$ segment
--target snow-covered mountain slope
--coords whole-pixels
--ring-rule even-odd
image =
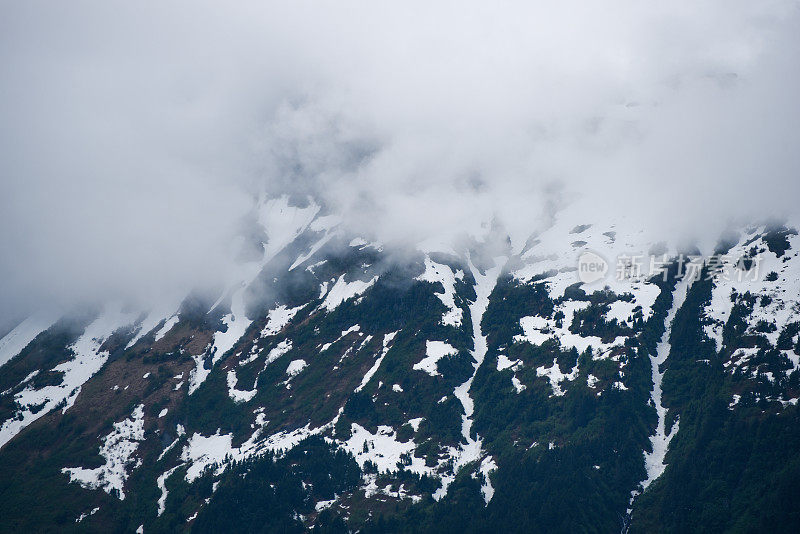
[[[236,530],[300,530],[314,527],[331,531],[536,530],[680,529],[692,526],[692,514],[665,516],[669,502],[693,502],[695,513],[712,514],[722,527],[765,524],[752,502],[730,511],[748,491],[769,492],[749,474],[756,459],[780,481],[793,480],[799,455],[779,441],[796,437],[800,383],[800,242],[794,229],[776,226],[744,228],[713,251],[683,250],[623,218],[590,220],[578,206],[557,213],[551,226],[525,240],[505,239],[497,226],[448,244],[430,240],[409,251],[348,234],[337,218],[309,199],[300,205],[285,197],[259,201],[253,231],[234,248],[241,263],[212,298],[194,294],[141,311],[117,303],[56,317],[34,316],[21,324],[0,341],[0,526],[42,530],[73,526],[97,530],[218,531],[235,522]],[[786,524],[796,513],[791,496],[773,511],[773,524]],[[587,282],[580,265],[589,260],[605,262],[605,276]],[[758,431],[735,441],[743,427]],[[715,492],[730,503],[720,509]],[[705,455],[700,465],[690,455]]]

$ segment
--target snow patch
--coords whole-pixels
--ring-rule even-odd
[[[584,301],[565,301],[555,308],[554,315],[560,310],[565,315],[561,322],[561,326],[557,325],[555,320],[536,316],[527,316],[520,319],[520,324],[524,334],[513,337],[516,342],[526,342],[536,345],[540,345],[550,339],[556,339],[563,349],[575,348],[581,354],[591,347],[594,351],[593,359],[602,359],[614,348],[622,346],[627,338],[623,336],[619,336],[609,343],[605,343],[597,336],[582,336],[571,332],[569,328],[572,323],[575,312],[588,307],[591,303]]]
[[[304,306],[300,306],[293,308],[288,308],[284,305],[281,305],[268,312],[268,320],[266,325],[260,335],[262,338],[275,335],[279,333]]]
[[[561,383],[565,381],[573,381],[577,377],[579,369],[577,363],[569,373],[565,374],[561,372],[556,357],[553,360],[553,365],[550,367],[541,366],[536,369],[537,376],[541,377],[543,376],[547,377],[553,390],[553,396],[562,396],[566,393],[561,389]]]
[[[389,350],[389,345],[399,331],[395,331],[384,335],[383,342],[383,348],[381,353],[374,364],[364,376],[360,384],[355,390],[355,392],[359,392],[366,386],[377,371]]]
[[[420,418],[409,419],[408,424],[413,428],[414,432],[417,432],[421,423],[424,419],[423,417],[418,417]]]
[[[238,380],[235,370],[229,370],[227,374],[227,384],[229,397],[236,403],[240,403],[249,402],[256,395],[257,391],[255,388],[251,390],[238,390],[236,387]]]
[[[166,506],[166,500],[168,496],[168,491],[165,484],[167,479],[172,475],[174,471],[178,469],[181,466],[176,466],[159,475],[157,479],[157,485],[161,493],[161,494],[157,502],[158,508],[157,513],[157,517],[161,516],[165,510]]]
[[[101,508],[97,507],[96,507],[91,510],[91,511],[87,513],[82,513],[77,519],[76,517],[75,523],[79,523],[83,521],[85,518],[95,514]]]
[[[519,359],[512,361],[505,355],[498,355],[497,367],[497,371],[502,371],[506,369],[511,369],[515,371],[522,367],[522,363]]]
[[[800,319],[800,254],[796,252],[800,246],[800,238],[796,235],[787,236],[790,242],[790,250],[781,257],[770,251],[763,237],[757,235],[766,231],[763,227],[744,235],[738,244],[730,249],[726,255],[721,257],[720,272],[715,275],[711,301],[705,309],[705,314],[711,323],[703,327],[709,338],[715,341],[717,350],[722,349],[722,329],[729,318],[734,304],[731,300],[731,296],[734,292],[740,295],[748,293],[758,298],[751,314],[746,319],[748,325],[746,334],[757,334],[765,337],[774,348],[783,326]],[[763,250],[753,262],[752,271],[744,271],[737,267],[739,260],[747,255],[751,248]],[[761,321],[777,326],[774,331],[755,331]],[[766,275],[773,272],[778,276],[773,280],[767,280]],[[732,372],[744,362],[733,363]]]
[[[516,392],[518,394],[525,390],[527,387],[526,385],[522,384],[520,380],[514,375],[511,379]]]
[[[57,321],[58,316],[54,314],[41,313],[32,316],[26,319],[7,334],[0,341],[0,367],[1,367],[16,356],[30,344],[30,342],[40,334],[50,328]]]
[[[155,342],[157,342],[163,338],[179,321],[179,316],[176,314],[166,320],[163,325],[155,334]]]
[[[312,245],[311,249],[306,253],[297,258],[290,267],[289,270],[290,272],[307,261],[312,257],[326,244],[335,236],[337,235],[337,232],[327,232],[325,235]]]
[[[387,472],[396,471],[403,455],[411,463],[404,468],[413,472],[421,474],[430,472],[430,468],[425,467],[425,459],[413,457],[415,446],[413,440],[406,442],[398,441],[394,430],[388,426],[379,426],[377,432],[373,434],[356,423],[351,424],[351,437],[343,444],[343,448],[352,454],[362,470],[367,461],[373,462],[377,467],[379,472]]]
[[[494,489],[490,480],[490,474],[497,469],[497,465],[491,456],[487,456],[482,461],[480,465],[479,471],[483,476],[484,481],[481,487],[481,492],[484,498],[485,504],[488,504],[491,500],[494,494]]]
[[[378,276],[373,277],[371,280],[367,281],[356,280],[351,282],[344,281],[345,275],[341,275],[337,280],[326,296],[322,306],[329,311],[333,310],[345,301],[360,295],[367,291],[377,281]]]
[[[287,339],[281,342],[272,349],[269,352],[265,361],[264,369],[279,358],[287,353],[291,350],[292,346],[292,341]]]
[[[158,308],[151,310],[138,326],[138,330],[135,336],[127,344],[126,349],[131,347],[143,337],[154,330],[164,320],[166,325],[173,317],[177,323],[177,315],[175,311],[179,305],[175,303],[171,303],[166,306],[159,306]],[[170,326],[164,333],[172,327]],[[160,333],[163,329],[163,327],[159,331]],[[156,341],[161,338],[157,337]]]
[[[330,348],[330,347],[338,342],[346,336],[351,333],[360,331],[360,325],[356,324],[347,329],[342,331],[340,336],[335,339],[334,341],[323,344],[320,349],[320,352],[324,352]]]
[[[89,489],[102,489],[110,494],[116,493],[120,500],[125,500],[123,486],[129,475],[129,471],[141,465],[141,461],[133,456],[140,442],[144,440],[144,405],[140,404],[134,410],[131,417],[120,422],[114,423],[114,430],[105,437],[99,453],[105,460],[105,464],[95,469],[75,468],[63,468],[62,473],[68,474],[71,482],[77,482],[83,487]]]
[[[22,408],[0,426],[0,448],[32,422],[47,414],[58,405],[64,402],[63,413],[72,406],[80,391],[82,385],[103,367],[109,356],[109,352],[99,350],[104,342],[118,329],[132,323],[136,318],[136,313],[123,313],[120,306],[110,306],[86,328],[84,332],[69,348],[75,357],[56,366],[51,370],[63,373],[62,384],[49,385],[37,390],[33,389],[30,385],[15,395],[15,400]]]
[[[425,258],[425,272],[416,279],[418,280],[433,283],[441,283],[444,289],[444,293],[435,293],[448,310],[442,316],[441,323],[446,326],[461,327],[463,311],[455,304],[455,288],[456,280],[463,280],[464,275],[463,271],[459,270],[454,273],[448,265],[436,263],[427,256]]]
[[[440,359],[449,355],[454,355],[459,352],[448,343],[440,341],[426,341],[426,357],[422,360],[413,366],[413,370],[418,370],[423,371],[432,376],[439,375],[437,363]]]
[[[337,502],[337,497],[335,496],[333,500],[320,501],[315,504],[315,511],[320,512],[330,507]]]
[[[299,360],[294,360],[290,362],[286,370],[286,374],[290,377],[293,377],[300,373],[308,365],[303,359],[297,359]]]

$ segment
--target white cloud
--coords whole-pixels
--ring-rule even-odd
[[[457,233],[495,215],[513,234],[524,234],[540,225],[549,203],[575,191],[597,198],[598,209],[623,208],[657,220],[679,211],[686,226],[698,230],[751,207],[757,213],[798,212],[792,204],[798,196],[798,70],[795,55],[799,40],[797,3],[708,0],[658,5],[619,0],[603,4],[569,1],[551,5],[516,2],[493,3],[247,2],[233,6],[203,2],[166,2],[144,8],[123,2],[7,3],[0,7],[0,292],[5,314],[26,300],[73,299],[90,291],[157,295],[166,287],[204,283],[224,270],[229,240],[258,187],[309,192],[350,216],[346,223],[355,229],[375,231],[381,239],[421,240],[434,232]]]

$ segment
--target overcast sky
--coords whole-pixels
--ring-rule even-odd
[[[433,232],[456,232],[494,216],[514,233],[535,230],[545,218],[548,203],[580,194],[596,199],[596,209],[627,209],[649,224],[679,214],[684,226],[698,233],[714,231],[729,217],[797,216],[800,196],[798,125],[800,121],[800,9],[798,1],[704,0],[646,3],[638,1],[582,2],[235,2],[25,2],[0,1],[0,322],[49,300],[68,303],[84,298],[138,295],[145,298],[219,279],[227,267],[229,243],[259,190],[311,194],[343,214],[353,231],[373,231],[382,239],[422,240]]]

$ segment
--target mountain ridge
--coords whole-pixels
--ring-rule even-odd
[[[454,244],[396,254],[390,245],[347,234],[336,218],[311,201],[299,207],[282,197],[259,202],[257,242],[218,297],[192,295],[149,312],[112,304],[74,320],[27,320],[0,340],[0,353],[19,351],[0,364],[0,444],[2,529],[213,530],[237,519],[240,530],[399,531],[481,531],[491,525],[509,530],[678,530],[689,528],[749,529],[791,523],[796,514],[788,505],[772,518],[745,506],[738,515],[694,481],[683,499],[674,496],[693,471],[692,456],[708,457],[706,477],[721,495],[764,486],[744,469],[746,484],[718,465],[734,450],[740,461],[757,461],[757,448],[736,449],[728,429],[719,444],[703,425],[734,429],[750,423],[791,436],[800,394],[800,247],[795,229],[781,226],[745,227],[707,256],[682,251],[621,223],[588,221],[579,208],[557,213],[553,225],[532,238],[509,239],[497,224]],[[608,260],[639,258],[661,257],[660,270],[632,278],[611,269],[601,283],[580,282],[577,263],[586,250]],[[764,464],[784,485],[791,481],[799,458],[789,447],[773,444],[786,465],[770,460]],[[668,512],[670,498],[682,504],[694,494],[707,522],[695,522],[691,514]],[[696,281],[685,276],[690,256],[699,270]],[[714,456],[700,444],[714,444]]]

